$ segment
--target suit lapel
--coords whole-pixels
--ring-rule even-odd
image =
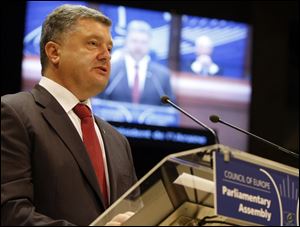
[[[104,92],[106,96],[111,97],[113,97],[116,96],[118,100],[122,96],[121,100],[131,101],[131,89],[129,88],[125,63],[125,61],[124,60],[119,63],[115,65],[114,66],[111,73],[110,80],[110,81],[107,87]],[[120,70],[115,70],[118,69]]]
[[[96,176],[84,145],[76,129],[71,121],[68,116],[58,102],[41,86],[37,85],[33,90],[32,93],[37,103],[43,106],[42,114],[47,122],[51,125],[59,137],[69,149],[82,171],[102,202],[102,198]]]
[[[157,75],[153,75],[152,70],[151,72],[150,64],[146,75],[146,77],[143,92],[141,98],[141,100],[142,102],[149,98],[150,95],[152,99],[156,98],[156,96],[160,97],[159,88],[160,85],[157,82],[154,77]]]
[[[108,134],[105,129],[105,127],[99,118],[95,116],[96,123],[99,129],[100,130],[104,145],[106,158],[107,166],[109,176],[110,188],[109,186],[110,192],[110,199],[109,203],[111,204],[114,199],[112,199],[116,196],[113,193],[116,191],[114,187],[115,186],[114,179],[115,181],[114,172],[114,168],[111,167],[111,163],[115,163],[112,161],[113,155],[109,152],[106,151],[113,151],[113,150],[110,144],[110,139]]]
[[[150,93],[151,95],[151,89],[153,89],[152,86],[153,88],[152,81],[151,76],[152,76],[151,72],[147,71],[146,77],[145,79],[144,88],[142,89],[141,100],[141,101],[145,99]]]
[[[122,74],[122,79],[120,81],[116,90],[117,93],[118,91],[120,96],[125,96],[125,100],[131,101],[132,98],[131,93],[131,88],[129,87],[127,73],[125,73],[121,71],[120,74]]]
[[[125,96],[125,100],[132,101],[132,97],[131,92],[132,94],[131,88],[129,86],[128,78],[126,70],[120,70],[119,75],[122,75],[122,79],[120,81],[118,85],[117,92],[120,92],[119,96]],[[124,69],[126,69],[125,66],[125,61],[124,64]]]
[[[104,144],[106,155],[107,169],[108,169],[110,185],[110,204],[117,200],[120,195],[118,193],[119,190],[118,185],[119,185],[118,178],[118,174],[122,173],[124,170],[120,169],[120,166],[115,164],[117,163],[121,163],[123,161],[122,156],[121,157],[118,149],[115,145],[114,137],[111,135],[111,131],[110,130],[102,120],[95,116],[96,122],[101,133]]]

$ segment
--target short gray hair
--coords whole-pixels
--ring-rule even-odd
[[[149,35],[151,38],[152,28],[147,22],[140,20],[135,20],[131,21],[128,25],[127,30],[127,35],[132,32],[140,32],[145,33]]]
[[[72,30],[74,26],[79,19],[92,19],[108,26],[111,26],[112,23],[110,19],[100,12],[94,9],[79,5],[65,4],[55,9],[52,13],[50,13],[47,17],[43,24],[42,29],[40,43],[40,59],[42,67],[42,75],[46,66],[47,66],[48,60],[45,50],[45,46],[50,40],[55,41],[61,38],[61,36],[67,32]]]

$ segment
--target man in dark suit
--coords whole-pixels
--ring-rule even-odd
[[[144,21],[136,20],[132,20],[128,25],[126,38],[124,48],[118,51],[118,58],[112,62],[112,70],[109,84],[103,93],[98,96],[105,99],[119,101],[137,103],[156,105],[162,105],[160,98],[161,96],[166,95],[170,97],[170,99],[174,101],[175,97],[171,86],[170,75],[170,71],[162,65],[152,60],[150,55],[151,33],[152,29],[149,24]]]
[[[214,76],[219,75],[221,74],[221,70],[219,66],[213,61],[212,56],[213,50],[214,48],[213,43],[210,37],[204,35],[199,37],[195,40],[195,50],[196,58],[192,63],[190,66],[191,71],[196,74],[203,76]]]
[[[127,140],[107,123],[91,114],[89,110],[91,106],[89,98],[102,91],[108,83],[110,71],[110,53],[112,46],[112,40],[110,32],[111,21],[98,11],[82,6],[63,5],[51,13],[46,19],[43,25],[40,45],[41,49],[42,79],[31,91],[1,97],[1,225],[88,225],[133,185],[137,181],[130,148]],[[90,147],[87,132],[93,135],[93,143],[97,144],[94,156],[90,153]],[[78,102],[89,114],[83,118],[77,112]],[[87,131],[84,127],[86,119],[90,119],[91,126]],[[101,161],[97,162],[99,166],[94,165],[96,159]],[[97,158],[101,156],[103,160]]]

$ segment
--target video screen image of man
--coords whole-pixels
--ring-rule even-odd
[[[126,102],[155,105],[162,105],[160,97],[167,94],[173,101],[175,97],[171,86],[170,77],[170,72],[168,68],[160,64],[153,59],[151,55],[151,48],[152,28],[147,22],[140,20],[133,20],[128,24],[124,47],[117,51],[118,57],[112,60],[112,68],[109,85],[105,91],[100,97],[104,99]]]

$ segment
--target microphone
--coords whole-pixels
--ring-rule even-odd
[[[251,133],[244,130],[226,122],[220,119],[219,116],[215,115],[211,115],[209,119],[214,123],[218,123],[218,122],[228,126],[237,130],[243,133],[253,137],[267,144],[271,145],[284,152],[297,158],[299,158],[299,154],[296,153],[289,150],[269,141]]]
[[[207,130],[214,136],[215,142],[217,144],[219,144],[219,140],[217,135],[216,134],[214,130],[204,124],[181,108],[171,101],[168,96],[162,96],[161,98],[161,102],[165,104],[169,104],[173,107],[178,110],[185,115],[191,119],[199,125],[200,125]]]

